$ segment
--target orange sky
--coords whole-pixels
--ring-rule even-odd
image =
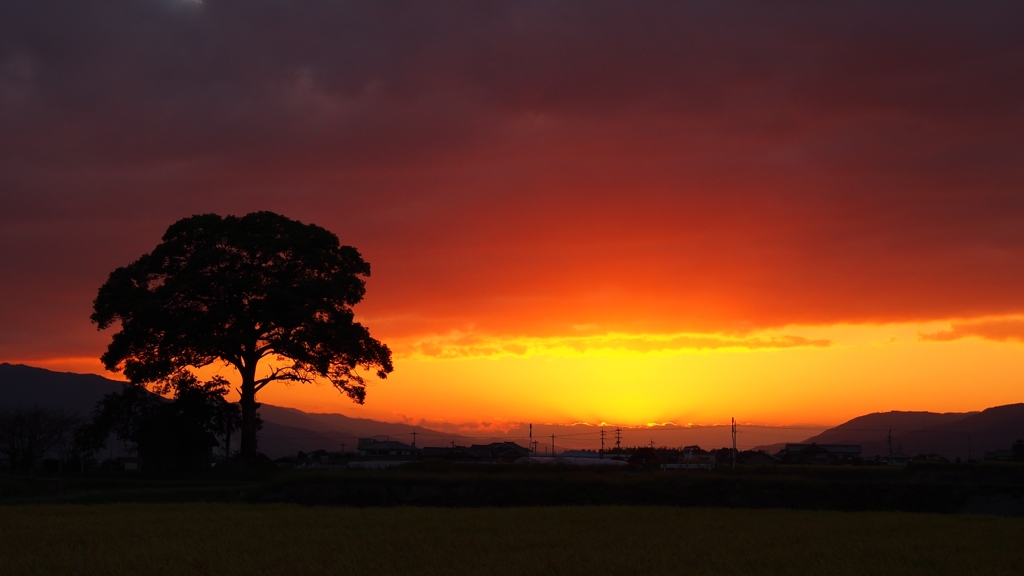
[[[393,378],[371,385],[365,406],[355,406],[327,388],[272,386],[260,394],[264,402],[410,422],[728,422],[833,424],[875,410],[972,410],[1021,400],[1024,327],[1024,151],[1021,147],[1024,53],[1018,4],[972,7],[932,2],[928,11],[884,5],[793,7],[743,2],[710,6],[552,2],[393,7],[354,3],[320,6],[206,0],[200,4],[166,0],[56,14],[31,2],[0,7],[0,360],[94,372],[108,338],[88,323],[92,297],[109,272],[152,248],[171,221],[200,212],[242,214],[263,208],[324,226],[361,251],[374,268],[359,317],[397,353]]]

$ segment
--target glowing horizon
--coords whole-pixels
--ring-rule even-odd
[[[828,427],[867,413],[890,411],[966,412],[1018,401],[1024,331],[1006,331],[1022,324],[1017,316],[969,322],[957,321],[876,325],[793,326],[741,336],[717,334],[657,335],[622,334],[533,338],[486,338],[462,334],[400,341],[395,347],[396,372],[387,381],[372,380],[365,406],[355,405],[328,385],[272,385],[259,393],[262,402],[316,412],[328,412],[431,427],[452,427],[469,430],[486,421],[490,430],[502,430],[526,422],[564,425],[609,422],[622,426],[641,427],[653,422],[703,426],[727,423],[732,416],[749,425]],[[79,370],[117,378],[100,367],[97,359],[35,359],[23,362],[53,369]],[[234,369],[214,365],[201,372],[235,379]],[[984,330],[994,325],[1002,330],[985,338]],[[982,394],[972,383],[980,379],[987,383]],[[964,333],[953,339],[950,333],[958,327]],[[448,348],[433,347],[442,340]]]

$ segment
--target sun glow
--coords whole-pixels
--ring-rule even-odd
[[[512,428],[522,422],[649,427],[672,423],[685,426],[724,424],[734,417],[743,422],[771,425],[832,425],[868,412],[894,410],[965,411],[1020,401],[1024,370],[1019,317],[1007,317],[922,323],[798,326],[740,335],[716,334],[638,334],[618,333],[536,338],[464,333],[401,339],[380,336],[396,349],[395,371],[386,381],[370,377],[366,404],[356,405],[327,383],[307,384],[273,383],[257,395],[261,402],[316,412],[338,412],[353,416],[465,430],[496,430]],[[98,361],[90,358],[35,358],[24,362],[59,370],[104,373]],[[237,375],[232,367],[216,364],[198,371],[202,377],[219,375],[237,383]],[[268,358],[262,369],[269,371],[274,361]]]
[[[474,353],[423,354],[416,352],[397,355],[395,373],[385,381],[371,381],[365,406],[354,405],[328,385],[271,385],[261,392],[260,401],[319,411],[390,420],[457,423],[492,422],[612,423],[637,426],[669,422],[705,425],[728,422],[733,415],[742,421],[774,425],[829,425],[867,412],[893,410],[961,411],[1018,401],[1024,372],[1021,345],[973,337],[937,343],[921,336],[949,329],[948,321],[918,324],[791,326],[781,332],[828,345],[643,348],[599,345],[587,348],[545,345],[558,339],[531,340],[476,336],[460,340]],[[677,336],[617,335],[594,337],[596,342],[678,342]],[[759,334],[733,338],[741,342],[771,342],[777,335]],[[526,353],[507,353],[508,342],[530,343]],[[481,347],[507,350],[496,354],[479,354]]]

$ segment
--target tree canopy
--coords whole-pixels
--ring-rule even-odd
[[[187,367],[201,367],[220,361],[235,367],[241,376],[242,454],[255,456],[255,393],[276,380],[303,382],[325,379],[358,403],[364,402],[366,381],[360,371],[370,371],[384,379],[393,369],[390,349],[370,336],[369,330],[354,320],[353,306],[362,300],[370,267],[355,248],[342,245],[333,233],[316,225],[302,223],[271,212],[257,212],[241,217],[206,214],[182,219],[169,227],[158,246],[131,264],[113,271],[95,299],[92,320],[101,329],[121,324],[101,359],[108,370],[121,371],[135,384],[151,384],[165,381]],[[257,370],[262,359],[276,357],[264,374]]]

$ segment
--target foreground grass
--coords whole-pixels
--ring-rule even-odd
[[[488,508],[333,508],[280,505],[202,504],[19,505],[0,508],[0,574],[378,574],[821,574],[986,574],[1024,574],[1024,519],[872,512],[860,513],[776,510],[703,509],[644,507]]]

